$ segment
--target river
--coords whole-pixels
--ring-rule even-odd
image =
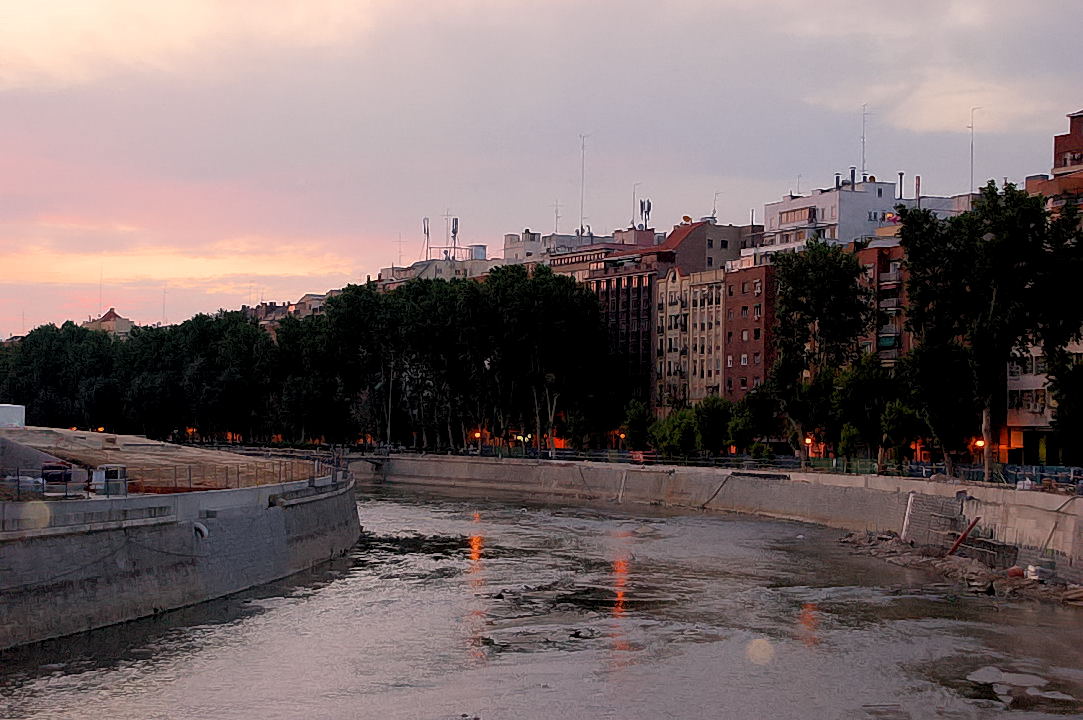
[[[353,719],[733,718],[737,719],[1058,717],[1083,711],[1083,670],[1083,610],[959,595],[937,577],[851,554],[836,542],[839,532],[813,526],[732,515],[674,515],[648,508],[584,509],[406,497],[383,493],[358,500],[365,535],[351,554],[329,566],[236,596],[148,619],[0,654],[0,718]]]

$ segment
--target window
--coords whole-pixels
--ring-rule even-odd
[[[734,294],[734,287],[732,284],[727,286],[727,295],[729,296],[733,296]]]
[[[753,339],[756,340],[760,340],[761,338],[761,329],[756,327],[753,331]]]
[[[739,379],[739,385],[741,389],[747,389],[748,387],[747,377],[742,377],[740,378]]]
[[[879,197],[883,197],[883,188],[877,188],[877,196]]]
[[[761,318],[762,314],[762,304],[757,304],[753,306],[753,317],[757,319]]]
[[[713,267],[713,257],[709,256],[706,259],[706,263],[707,267]]]
[[[728,247],[728,240],[722,238],[719,242],[719,247],[722,249],[727,249]]]
[[[753,355],[753,364],[757,366],[761,364],[761,353],[757,352],[756,351]]]
[[[741,331],[741,340],[744,341],[748,341],[749,339],[749,332],[746,328]]]
[[[707,248],[712,250],[713,246],[713,239],[711,238],[707,238]]]
[[[729,309],[727,312],[727,317],[730,321],[734,319],[734,313],[733,309]]]
[[[726,364],[727,368],[732,368],[733,366],[733,356],[731,355],[727,355]]]
[[[748,355],[746,354],[741,354],[740,359],[740,363],[743,367],[748,365]]]
[[[753,386],[755,387],[759,387],[762,383],[761,378],[757,376],[753,378]]]
[[[762,294],[762,284],[761,280],[756,279],[753,284],[753,290],[755,295],[759,295]]]
[[[749,292],[749,288],[750,286],[748,281],[742,283],[742,288],[741,290],[742,294],[746,294]]]
[[[742,306],[741,309],[741,316],[742,318],[746,318],[748,317],[749,307],[747,306]]]
[[[733,332],[731,331],[727,331],[726,336],[726,340],[727,344],[731,342],[733,337]]]

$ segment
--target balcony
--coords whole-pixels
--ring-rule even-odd
[[[884,298],[879,301],[878,306],[882,309],[895,309],[901,307],[901,302],[899,297],[892,297],[890,298]]]
[[[901,330],[897,327],[889,324],[890,325],[885,325],[879,328],[878,333],[881,336],[897,336],[901,334]]]
[[[896,284],[901,282],[901,272],[897,270],[879,274],[879,282],[881,285],[890,284]]]

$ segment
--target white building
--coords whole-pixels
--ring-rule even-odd
[[[546,235],[526,229],[520,234],[510,233],[504,235],[504,259],[507,264],[518,264],[538,261],[544,255],[568,251],[591,245],[615,242],[613,235],[603,236],[589,232],[582,234],[565,234],[553,233]]]
[[[918,204],[919,200],[899,197],[896,182],[878,182],[874,176],[851,183],[836,176],[836,187],[815,190],[809,195],[786,195],[779,201],[764,206],[764,231],[762,240],[742,250],[742,258],[753,258],[751,264],[759,264],[761,258],[774,253],[800,250],[810,240],[817,237],[839,244],[848,244],[863,238],[875,236],[877,229],[897,223],[896,205],[912,207]],[[966,209],[965,195],[956,197],[920,196],[920,207],[931,209],[939,215],[950,215]]]

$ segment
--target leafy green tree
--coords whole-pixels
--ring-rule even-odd
[[[870,292],[859,281],[864,271],[855,256],[839,246],[813,239],[804,252],[774,256],[778,285],[775,336],[777,359],[772,371],[772,384],[782,413],[790,425],[792,442],[804,461],[807,455],[803,439],[806,431],[829,420],[834,374],[859,357],[858,339],[869,329],[874,318]]]
[[[1078,223],[1052,221],[1041,197],[1031,196],[1007,182],[1000,190],[992,180],[981,191],[972,211],[941,221],[926,210],[904,210],[900,237],[907,254],[909,319],[921,342],[940,347],[957,340],[970,349],[970,364],[980,410],[986,480],[991,478],[993,458],[992,416],[994,401],[1002,393],[1005,369],[1012,356],[1023,352],[1036,336],[1046,337],[1046,352],[1056,359],[1069,337],[1077,336],[1083,324],[1083,311],[1076,301],[1057,306],[1047,304],[1064,290],[1048,287],[1058,278],[1065,280],[1059,268],[1078,270],[1083,264],[1083,245],[1080,241]]]
[[[714,455],[722,454],[729,441],[729,425],[733,416],[733,403],[716,395],[708,395],[693,407],[696,429],[697,443],[700,448]]]
[[[690,456],[697,450],[697,437],[695,417],[693,411],[689,408],[683,408],[672,412],[666,417],[655,422],[651,427],[650,433],[654,447],[665,456]]]
[[[620,430],[625,433],[625,446],[631,450],[646,450],[650,443],[650,429],[652,422],[652,418],[650,410],[646,404],[640,400],[634,399],[628,402],[625,411],[625,417]]]
[[[885,368],[875,355],[866,354],[839,374],[833,392],[833,409],[838,422],[844,423],[843,427],[849,426],[854,434],[851,439],[855,446],[848,457],[852,457],[857,452],[857,446],[863,446],[871,451],[876,451],[881,447],[883,439],[882,416],[887,405],[897,395],[896,388],[891,372]],[[845,454],[840,447],[840,454]]]
[[[880,422],[883,434],[883,446],[894,454],[896,464],[900,466],[911,458],[912,453],[911,448],[912,443],[924,436],[927,428],[918,411],[901,399],[895,399],[888,402],[883,411]],[[884,464],[881,460],[878,470],[882,471]]]

